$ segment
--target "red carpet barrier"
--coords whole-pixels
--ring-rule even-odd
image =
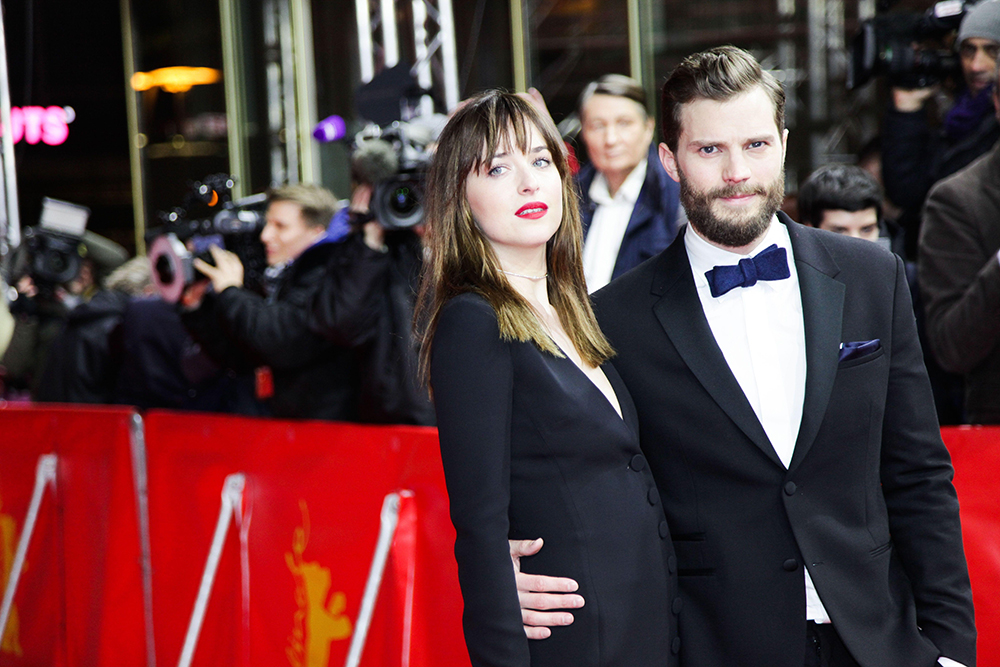
[[[378,537],[380,513],[386,494],[404,489],[413,493],[402,501],[398,528],[360,665],[404,665],[436,667],[468,664],[460,627],[461,601],[452,551],[454,532],[450,526],[435,429],[395,428],[151,412],[146,417],[155,632],[158,665],[177,665],[219,515],[221,490],[228,474],[244,473],[247,478],[238,521],[233,523],[226,537],[192,665],[342,665],[347,655]]]
[[[37,409],[28,407],[6,407],[0,410],[0,575],[0,585],[6,585],[32,493],[39,455],[57,454],[55,485],[45,488],[7,629],[0,647],[0,665],[143,665],[146,661],[139,546],[129,450],[131,410],[106,408]]]
[[[996,486],[1000,475],[1000,427],[947,427],[942,429],[942,434],[952,456],[956,472],[954,481],[960,501],[964,544],[972,584],[978,635],[978,664],[985,667],[1000,665],[1000,502]]]

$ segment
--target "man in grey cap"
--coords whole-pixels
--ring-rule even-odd
[[[933,184],[961,169],[989,150],[1000,136],[1000,128],[993,112],[992,91],[996,75],[997,54],[1000,49],[1000,0],[983,0],[970,9],[963,19],[955,42],[960,58],[964,83],[938,129],[931,129],[924,104],[936,93],[936,87],[909,89],[893,87],[892,103],[885,120],[883,138],[883,181],[888,198],[903,210],[900,223],[906,231],[907,253],[912,256],[915,250],[920,220],[920,211],[928,192]]]

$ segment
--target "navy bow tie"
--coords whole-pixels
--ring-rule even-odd
[[[790,277],[786,251],[775,244],[758,253],[755,257],[741,259],[737,265],[717,266],[705,273],[713,297],[720,297],[736,287],[749,287],[754,285],[760,280],[778,280]]]

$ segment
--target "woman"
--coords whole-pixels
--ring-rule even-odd
[[[429,261],[425,269],[418,315],[426,323],[422,351],[436,405],[443,463],[457,537],[455,549],[464,601],[465,636],[473,665],[668,665],[675,622],[668,606],[673,588],[665,566],[671,545],[655,485],[638,447],[636,418],[630,396],[609,363],[612,351],[598,328],[587,297],[580,256],[581,232],[573,187],[562,143],[550,120],[542,118],[530,103],[510,93],[491,91],[474,98],[456,113],[441,135],[427,183]],[[507,540],[540,537],[546,542],[539,555],[521,560],[522,571],[574,577],[586,602],[569,627],[554,628],[550,639],[528,642],[522,624]]]

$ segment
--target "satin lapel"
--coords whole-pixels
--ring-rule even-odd
[[[814,231],[789,221],[786,216],[799,280],[803,310],[807,374],[802,419],[790,467],[793,471],[807,454],[813,444],[826,412],[837,371],[846,285],[834,278],[839,272],[838,266]]]
[[[653,307],[656,317],[687,366],[720,407],[757,447],[778,465],[782,465],[753,410],[729,367],[721,350],[718,346],[704,313],[694,283],[684,243],[683,231],[664,253],[653,288],[653,292],[662,296]]]

